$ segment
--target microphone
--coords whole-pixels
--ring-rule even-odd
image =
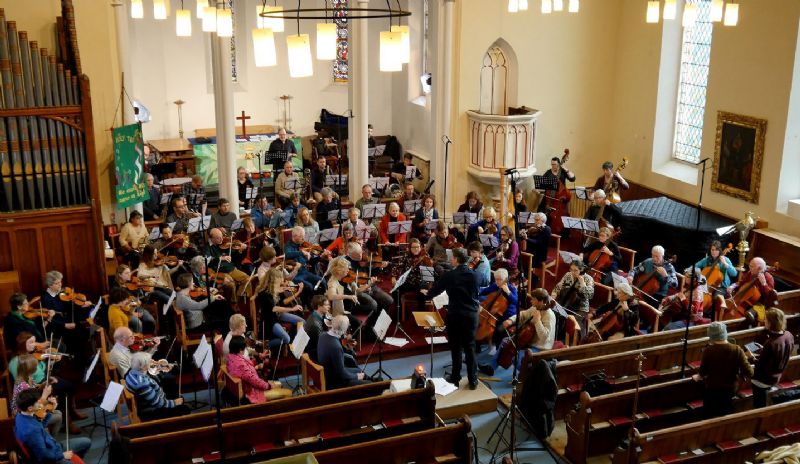
[[[446,135],[443,135],[442,137],[442,141],[448,144],[449,144],[453,143],[451,139]]]
[[[510,169],[506,169],[505,174],[506,175],[517,173],[517,168],[508,168]]]

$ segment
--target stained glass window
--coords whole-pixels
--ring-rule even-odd
[[[348,4],[348,0],[332,0],[334,21],[337,26],[337,53],[333,65],[333,76],[334,82],[341,83],[348,83],[349,61],[349,36],[347,14]]]
[[[710,20],[711,1],[707,0],[687,0],[686,3],[696,4],[698,8],[697,19],[693,27],[684,28],[682,47],[674,149],[674,158],[694,163],[700,160],[707,86],[708,79],[713,26]]]

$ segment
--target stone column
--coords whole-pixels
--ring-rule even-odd
[[[441,46],[437,48],[441,53],[441,60],[438,66],[439,73],[433,77],[435,89],[434,99],[438,99],[439,103],[436,107],[436,126],[437,143],[435,169],[435,179],[445,179],[445,171],[449,168],[444,164],[445,149],[442,141],[445,135],[454,138],[451,124],[453,80],[454,42],[454,16],[455,0],[445,0],[440,11],[444,18],[438,23],[442,25],[442,32],[439,36]],[[453,196],[454,189],[450,188],[442,182],[437,182],[437,198],[443,198],[443,192],[447,191],[447,211],[455,211],[449,205],[457,205],[461,199]],[[460,140],[455,140],[450,146],[448,164],[452,166],[459,149]],[[452,186],[456,180],[456,173],[448,172],[447,183]]]
[[[236,172],[235,117],[233,105],[233,85],[231,79],[230,38],[219,37],[214,33],[210,33],[210,39],[211,43],[212,69],[215,109],[215,122],[216,126],[219,194],[220,198],[227,198],[233,206],[232,211],[238,216],[238,190]]]
[[[368,91],[369,67],[368,52],[369,48],[368,37],[368,20],[352,20],[351,24],[350,75],[350,94],[352,113],[349,123],[348,156],[349,160],[349,193],[351,201],[356,201],[361,195],[361,186],[367,182],[369,176],[368,167],[368,131],[367,127],[369,122],[368,107]],[[368,8],[368,0],[358,0],[357,8]]]

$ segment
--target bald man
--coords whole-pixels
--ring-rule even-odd
[[[287,132],[285,128],[280,128],[278,131],[278,138],[271,142],[270,146],[268,151],[272,153],[277,152],[285,152],[291,155],[296,155],[297,153],[296,147],[292,141],[288,139]]]

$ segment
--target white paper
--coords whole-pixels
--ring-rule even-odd
[[[202,220],[202,229],[207,231],[209,227],[211,217],[207,216],[201,217],[190,218],[186,233],[193,233],[199,231],[201,227],[201,218]]]
[[[87,383],[89,379],[89,378],[93,372],[98,361],[100,354],[100,349],[98,349],[96,353],[91,362],[89,367],[85,373],[83,381],[83,383]]]
[[[447,344],[448,342],[446,336],[435,336],[437,337],[433,337],[433,341],[431,343],[431,337],[425,337],[426,343],[431,344]]]
[[[614,287],[615,288],[617,288],[620,284],[624,283],[628,284],[628,282],[626,278],[614,272],[611,273],[613,281]]]
[[[149,241],[154,241],[161,237],[161,234],[158,226],[154,226],[151,231],[148,237]]]
[[[599,232],[599,222],[595,220],[584,219],[582,220],[583,228],[584,230],[597,233]]]
[[[408,276],[413,268],[410,268],[405,272],[397,279],[396,283],[390,292],[391,293],[393,293],[399,289],[405,282]]]
[[[231,226],[231,231],[235,231],[241,228],[243,224],[243,220],[244,219],[240,218],[234,221]]]
[[[389,182],[389,177],[370,177],[368,182],[374,190],[381,190],[385,189]]]
[[[169,309],[173,304],[175,300],[177,293],[173,290],[168,301],[163,307],[163,315],[166,315]]]
[[[440,309],[445,306],[449,306],[449,296],[445,290],[442,293],[434,297],[433,297],[432,301],[436,309]]]
[[[388,313],[384,310],[382,310],[376,321],[373,329],[378,339],[382,340],[385,337],[392,320]]]
[[[210,346],[205,335],[203,335],[199,344],[196,350],[193,355],[194,361],[196,366],[200,367],[204,360],[206,353],[210,351]]]
[[[499,240],[496,235],[488,234],[479,234],[479,238],[481,243],[484,247],[488,247],[497,248],[499,245]]]
[[[205,381],[208,382],[211,376],[212,371],[213,367],[213,358],[209,349],[206,354],[205,358],[204,358],[201,366],[200,367],[201,373]]]
[[[295,338],[290,346],[292,354],[295,358],[299,360],[304,352],[307,345],[310,339],[307,332],[303,329],[297,331]]]
[[[320,232],[318,237],[320,242],[332,241],[337,238],[339,231],[339,227],[333,228],[325,229]]]
[[[560,251],[559,253],[562,261],[566,264],[570,264],[573,261],[580,259],[580,257],[576,254],[566,251]]]
[[[575,193],[577,198],[579,199],[590,200],[591,198],[586,187],[582,187],[576,186],[575,189]]]
[[[583,224],[582,219],[565,216],[561,217],[564,228],[583,230]]]
[[[445,396],[459,389],[457,387],[443,378],[433,378],[429,380],[431,380],[434,384],[435,392],[438,395]]]
[[[412,221],[399,221],[395,222],[388,222],[387,234],[392,235],[402,233],[410,233],[411,229]]]
[[[406,168],[405,176],[406,180],[413,180],[416,175],[417,169],[415,165],[407,165]]]
[[[102,300],[102,298],[99,298],[98,301],[95,306],[90,312],[88,317],[93,320],[99,310]]]
[[[119,383],[111,381],[104,395],[100,408],[110,413],[114,412],[119,401],[119,398],[123,391],[123,386]]]
[[[462,224],[471,225],[477,222],[477,213],[463,212],[459,213],[453,213],[453,222],[456,224]]]
[[[736,225],[734,224],[735,225],[725,226],[716,229],[716,231],[719,236],[723,236],[726,235],[731,232],[735,229]]]
[[[386,337],[384,341],[386,344],[398,347],[402,347],[409,343],[408,339],[403,338],[393,337]]]

